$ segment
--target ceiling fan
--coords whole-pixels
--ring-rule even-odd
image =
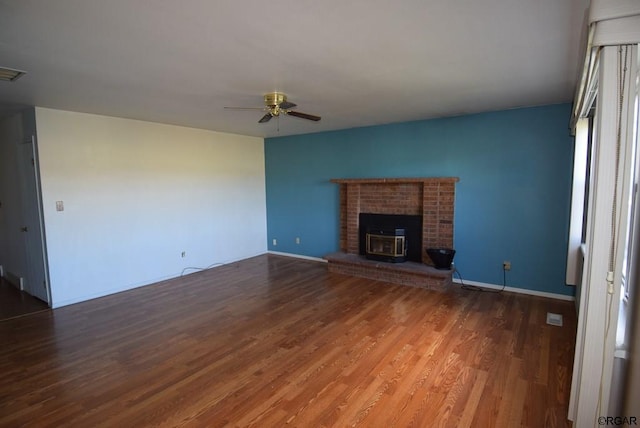
[[[261,123],[265,123],[269,121],[274,117],[280,117],[280,115],[287,115],[313,121],[320,121],[322,117],[292,110],[297,105],[288,101],[286,94],[279,92],[272,92],[264,95],[264,107],[225,107],[225,109],[244,110],[259,110],[267,112],[258,122]]]

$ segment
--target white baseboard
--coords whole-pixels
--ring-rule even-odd
[[[17,275],[7,270],[5,279],[16,288],[22,291],[24,291],[24,278]]]
[[[271,251],[267,251],[268,254],[271,254],[283,256],[296,258],[320,262],[327,263],[327,260],[320,258],[302,255],[297,254],[274,251],[269,250]]]
[[[575,297],[556,293],[543,292],[534,290],[512,287],[506,286],[503,291],[506,291],[516,293],[549,298],[567,301],[575,301]],[[474,286],[490,289],[495,289],[499,290],[503,288],[502,285],[491,284],[468,280],[464,280],[464,284]],[[461,280],[454,278],[453,282],[458,284],[462,284]]]
[[[575,301],[575,297],[556,293],[543,292],[534,290],[506,286],[503,290],[510,292],[554,299],[568,301]],[[327,260],[321,258],[313,257],[290,253],[274,251],[267,251],[268,254],[271,254],[289,257],[302,259],[327,263]],[[464,284],[490,289],[501,289],[504,288],[500,285],[491,284],[468,280],[464,280]],[[461,284],[461,280],[453,278],[453,283]]]
[[[208,269],[212,269],[246,259],[264,254],[263,252],[250,254],[245,257],[230,259],[223,262],[217,262],[205,267],[185,267],[182,272],[177,272],[170,274],[149,279],[144,281],[122,285],[122,286],[99,291],[95,293],[87,294],[60,301],[56,301],[51,304],[51,308],[54,309],[79,303],[131,290],[142,287],[156,284],[160,282],[177,278],[191,274],[197,273]],[[187,272],[184,270],[190,270]]]

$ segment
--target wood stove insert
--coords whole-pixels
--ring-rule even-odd
[[[405,233],[405,229],[400,228],[391,230],[373,230],[371,229],[366,232],[366,244],[365,253],[367,259],[397,263],[406,261],[407,243]]]
[[[422,215],[407,215],[364,213],[359,213],[359,253],[369,259],[395,263],[409,261],[422,262]],[[369,249],[374,251],[367,251]]]

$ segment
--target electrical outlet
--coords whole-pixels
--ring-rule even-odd
[[[277,246],[277,239],[274,238],[272,241],[272,244],[273,246]]]
[[[181,256],[183,259],[186,255],[186,251],[182,251]]]
[[[297,237],[296,236],[295,241],[296,244],[300,244],[301,241],[299,237]]]
[[[504,261],[503,264],[503,270],[508,271],[512,270],[511,269],[511,262],[509,261]]]

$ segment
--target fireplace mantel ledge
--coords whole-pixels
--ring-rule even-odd
[[[448,182],[455,183],[459,181],[459,177],[426,177],[422,178],[341,178],[331,179],[329,182],[341,184],[366,184],[389,183],[427,183],[431,182],[438,183]]]

